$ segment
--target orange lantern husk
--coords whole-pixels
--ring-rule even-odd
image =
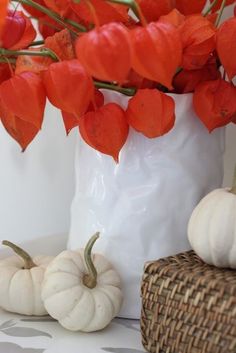
[[[193,15],[186,18],[180,29],[181,37],[183,45],[183,60],[182,67],[187,70],[199,69],[205,65],[209,59],[214,50],[216,46],[215,37],[216,30],[213,24],[207,19],[200,15]]]
[[[13,76],[13,77],[3,82],[0,86],[0,94],[1,100],[7,110],[13,115],[24,121],[29,123],[33,125],[38,129],[40,129],[42,124],[44,112],[46,101],[46,95],[44,87],[41,78],[36,74],[32,72],[25,72],[21,74]]]
[[[175,121],[175,104],[173,99],[165,94],[161,92],[156,89],[141,89],[137,91],[135,96],[130,99],[126,113],[127,119],[129,124],[136,130],[144,135],[149,138],[155,138],[163,135],[169,132],[173,128]]]
[[[110,103],[105,105],[93,112],[88,112],[81,120],[79,126],[80,133],[85,142],[100,152],[109,155],[113,157],[116,162],[120,161],[119,160],[119,153],[126,141],[128,136],[129,129],[125,114],[122,108],[118,105],[114,103]]]
[[[95,29],[83,35],[77,40],[76,47],[76,53],[79,60],[91,76],[95,77],[97,79],[107,81],[115,81],[121,83],[123,83],[128,75],[131,65],[131,53],[129,31],[122,24],[114,23],[111,23]]]
[[[94,86],[91,78],[84,68],[77,59],[71,60],[58,62],[51,64],[47,71],[42,72],[43,81],[45,86],[47,96],[50,101],[53,105],[61,110],[75,115],[79,117],[85,113],[92,98],[94,93]]]
[[[151,23],[145,27],[137,27],[131,31],[132,57],[132,68],[140,75],[150,80],[153,80],[165,86],[170,89],[172,88],[172,80],[174,75],[182,60],[182,45],[178,30],[173,25],[166,23],[160,21],[160,22]]]
[[[230,80],[234,79],[233,78],[236,74],[236,41],[236,16],[225,21],[220,27],[217,32],[216,37],[216,44],[217,52],[219,56],[220,60],[223,65]]]
[[[210,132],[219,127],[224,126],[231,122],[232,119],[236,112],[236,88],[232,84],[227,82],[222,79],[219,79],[214,81],[208,81],[200,83],[196,88],[193,98],[193,105],[197,115]]]
[[[5,107],[4,103],[0,100],[0,111],[1,121],[4,127],[11,137],[18,142],[21,147],[23,152],[36,136],[40,129],[35,126],[35,125],[23,120],[16,116]]]

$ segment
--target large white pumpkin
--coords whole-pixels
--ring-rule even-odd
[[[98,236],[97,232],[91,239],[85,248],[78,251],[65,251],[58,255],[51,263],[46,270],[44,282],[42,288],[42,297],[45,307],[50,315],[54,318],[58,320],[61,325],[67,329],[74,331],[79,331],[90,332],[100,330],[107,326],[114,317],[119,313],[123,298],[120,277],[113,267],[103,255],[95,254],[91,258],[91,249]]]
[[[213,191],[202,199],[193,212],[188,225],[188,238],[193,249],[206,263],[214,265],[218,267],[225,267],[236,268],[236,170],[235,172],[234,186],[232,188],[218,189]]]
[[[47,314],[41,298],[41,286],[43,281],[45,269],[53,257],[45,256],[37,256],[32,258],[24,251],[15,245],[7,241],[3,241],[3,244],[11,247],[19,256],[15,256],[9,257],[0,261],[0,307],[8,311],[26,315],[35,315],[39,316]]]

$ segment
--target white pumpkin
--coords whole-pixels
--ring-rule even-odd
[[[193,212],[190,219],[188,227],[188,238],[193,249],[206,263],[220,267],[225,267],[236,268],[236,170],[233,188],[216,189],[202,199]]]
[[[107,326],[114,317],[119,313],[123,298],[120,277],[113,267],[105,257],[99,254],[94,254],[91,258],[91,251],[93,246],[99,235],[97,232],[90,240],[85,248],[78,251],[65,251],[58,255],[47,268],[42,288],[42,296],[46,309],[51,316],[59,321],[64,328],[74,331],[79,331],[90,332],[100,330]]]
[[[32,258],[22,249],[8,241],[3,241],[2,243],[12,248],[19,256],[15,256],[9,257],[0,261],[0,307],[8,311],[25,315],[35,315],[39,316],[47,314],[41,298],[41,287],[43,280],[45,270],[47,266],[52,259],[52,257],[46,256],[39,256]]]

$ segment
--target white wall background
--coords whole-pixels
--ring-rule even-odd
[[[75,140],[75,131],[68,137],[66,137],[60,113],[50,105],[48,103],[42,130],[24,153],[22,153],[18,145],[6,132],[0,123],[0,236],[0,240],[7,239],[19,242],[44,235],[57,234],[67,232],[69,227],[70,209],[70,205],[74,190],[74,173],[73,166],[74,162]]]
[[[226,134],[226,142],[225,163],[225,169],[224,186],[229,185],[231,185],[233,176],[234,168],[236,164],[236,124],[231,124],[227,127]],[[230,7],[225,11],[223,19],[229,17],[233,15],[233,9],[235,5],[234,3],[234,5]]]
[[[73,196],[74,188],[74,170],[73,166],[75,145],[75,137],[76,131],[73,131],[69,137],[65,136],[63,124],[58,111],[48,104],[43,129],[23,155],[18,146],[8,135],[0,124],[0,240],[5,238],[19,243],[27,239],[31,239],[52,234],[58,234],[67,232],[69,228],[70,214],[70,204]],[[231,124],[227,129],[226,134],[225,171],[224,185],[229,185],[231,182],[234,166],[236,162],[236,125]],[[232,13],[232,8],[227,10],[225,16],[230,16]]]
[[[225,165],[224,169],[225,173],[224,178],[224,186],[228,186],[231,185],[233,176],[234,168],[236,164],[236,125],[231,124],[227,127],[226,134],[226,144],[225,161]]]

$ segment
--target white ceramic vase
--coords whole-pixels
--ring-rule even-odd
[[[193,111],[191,94],[173,95],[176,105],[176,124],[172,131],[161,138],[149,139],[131,129],[128,139],[120,154],[120,163],[116,165],[111,157],[97,152],[87,145],[79,137],[75,161],[76,175],[76,190],[71,209],[71,221],[68,248],[73,248],[83,247],[91,235],[97,231],[101,231],[101,237],[95,247],[95,251],[103,253],[114,265],[120,273],[123,281],[124,293],[124,304],[119,316],[129,318],[140,318],[140,284],[144,263],[153,260],[189,249],[189,244],[187,238],[187,224],[192,210],[203,196],[213,189],[221,185],[223,174],[224,128],[220,129],[210,134],[198,119]],[[112,92],[105,92],[106,102],[116,102],[125,108],[129,98],[118,93]]]

